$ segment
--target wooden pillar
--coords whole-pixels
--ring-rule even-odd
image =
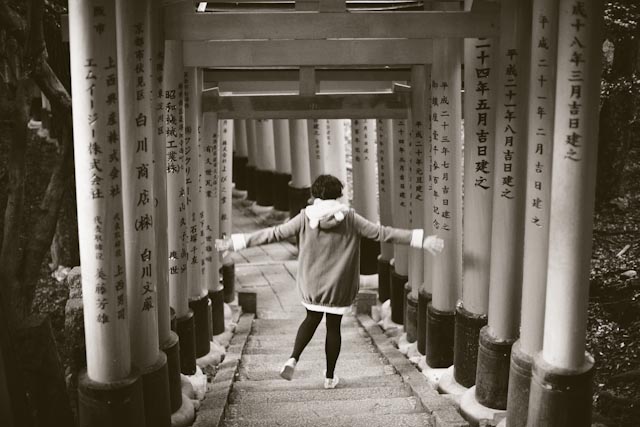
[[[432,77],[432,122],[431,141],[432,145],[433,227],[435,233],[445,241],[444,249],[433,266],[432,300],[427,309],[427,323],[426,361],[429,366],[435,368],[444,368],[453,364],[453,355],[455,319],[455,311],[461,279],[460,270],[461,260],[458,248],[462,233],[459,217],[461,213],[461,142],[460,138],[461,118],[461,68],[462,42],[457,39],[442,39],[434,41],[434,51],[437,58],[442,58],[434,65]]]
[[[488,314],[488,325],[482,329],[480,335],[475,397],[480,404],[488,408],[502,410],[506,408],[511,347],[518,337],[519,329],[523,255],[524,206],[528,84],[531,17],[531,1],[517,2],[503,2],[500,17],[500,40],[498,52],[498,74],[494,184],[491,247],[490,282]]]
[[[367,120],[352,120],[352,147],[353,181],[354,188],[353,205],[355,211],[370,221],[377,223],[379,218],[378,209],[376,170],[376,148],[375,144],[376,138],[375,120],[365,119]],[[360,246],[360,274],[373,274],[377,272],[377,260],[380,250],[379,243],[368,239],[361,239]]]
[[[151,10],[151,51],[152,55],[151,86],[153,117],[155,121],[154,131],[151,138],[153,149],[154,178],[153,183],[153,190],[155,202],[154,217],[154,224],[156,252],[154,273],[156,278],[159,345],[167,358],[171,412],[176,412],[182,405],[182,396],[180,372],[179,343],[177,334],[171,330],[172,317],[170,307],[168,272],[167,209],[165,126],[164,121],[164,96],[162,88],[163,74],[164,50],[163,15],[159,0],[154,0]]]
[[[422,117],[425,117],[423,126],[424,138],[424,179],[425,193],[423,211],[423,224],[425,235],[433,235],[433,204],[432,159],[431,143],[432,123],[432,99],[431,92],[432,66],[428,65],[425,69],[425,85],[424,90],[426,102],[424,104],[424,112]],[[425,355],[426,351],[427,317],[427,310],[432,298],[433,270],[433,264],[435,261],[432,255],[427,251],[422,251],[423,267],[423,274],[422,285],[418,295],[417,335],[417,348],[420,354]]]
[[[247,170],[247,181],[246,185],[247,195],[247,199],[251,201],[256,201],[256,176],[258,152],[257,151],[256,120],[250,119],[246,119],[246,133],[247,149],[248,158],[246,172]]]
[[[247,181],[246,169],[248,162],[248,153],[246,127],[246,119],[240,119],[238,120],[234,120],[234,137],[233,172],[233,181],[237,190],[245,191],[247,188]]]
[[[219,121],[216,114],[211,112],[206,112],[203,116],[203,142],[202,146],[203,164],[204,219],[205,223],[203,253],[204,280],[211,305],[211,314],[212,318],[211,329],[212,336],[224,332],[224,313],[219,301],[223,301],[223,287],[220,281],[220,267],[219,257],[214,247],[215,239],[220,238],[220,181],[219,177],[220,163]]]
[[[119,123],[122,169],[122,181],[124,248],[126,261],[127,303],[129,317],[132,363],[141,371],[143,382],[146,422],[153,425],[170,427],[171,419],[167,361],[166,356],[159,348],[157,301],[154,265],[157,257],[154,224],[154,162],[152,138],[154,131],[151,85],[151,9],[154,5],[148,0],[133,3],[125,0],[116,0],[118,96],[120,118]]]
[[[120,159],[117,63],[115,1],[81,1],[69,1],[69,20],[72,88],[74,144],[80,254],[81,259],[87,365],[87,373],[81,375],[79,385],[79,418],[83,425],[106,426],[105,416],[124,426],[144,425],[145,421],[142,382],[132,369],[124,251],[122,198],[120,193],[122,184]]]
[[[289,210],[291,218],[296,215],[305,207],[310,196],[310,188],[311,184],[310,177],[310,167],[308,145],[307,125],[306,120],[295,119],[289,121],[292,178],[289,185]]]
[[[392,119],[378,119],[376,126],[377,137],[378,175],[379,206],[380,224],[388,226],[392,226],[393,184],[393,164],[392,123]],[[394,248],[393,244],[387,243],[381,243],[380,255],[378,258],[378,298],[380,302],[384,302],[390,298],[390,262],[394,255]]]
[[[410,158],[407,120],[401,119],[394,119],[392,123],[393,129],[393,199],[392,217],[393,226],[399,228],[409,228],[408,210],[410,200],[409,187],[409,166]],[[392,321],[399,324],[404,322],[404,287],[408,280],[408,247],[404,245],[394,245],[394,257],[391,263],[391,290],[390,294],[392,315]]]
[[[528,426],[540,425],[581,427],[591,425],[591,389],[594,361],[591,355],[585,352],[590,265],[591,254],[597,147],[603,13],[602,1],[580,2],[561,0],[559,8],[556,86],[551,199],[549,231],[549,250],[543,351],[535,357],[529,407]]]
[[[183,153],[184,149],[184,136],[183,85],[184,81],[182,53],[182,41],[166,40],[165,48],[163,86],[164,98],[165,138],[166,156],[168,223],[167,232],[168,238],[170,303],[176,314],[176,332],[179,338],[181,372],[190,376],[196,372],[195,358],[195,335],[193,314],[188,305],[187,267],[186,234],[186,186]]]
[[[280,211],[289,211],[288,187],[291,176],[291,160],[290,137],[288,120],[284,119],[273,120],[275,152],[275,168],[273,192],[274,208]]]
[[[547,277],[547,265],[549,234],[549,209],[550,203],[555,85],[557,32],[557,2],[546,0],[533,0],[531,51],[531,71],[529,77],[529,96],[527,156],[527,167],[524,234],[524,258],[522,286],[522,303],[520,337],[512,348],[509,380],[507,425],[514,427],[525,427],[527,423],[529,397],[533,358],[542,348]]]
[[[184,160],[186,184],[187,250],[187,274],[189,293],[189,306],[194,313],[196,358],[202,357],[208,354],[210,350],[210,336],[208,286],[204,281],[201,256],[201,251],[204,222],[204,203],[201,184],[202,167],[201,160],[202,95],[202,70],[194,67],[186,67],[184,73],[184,109],[185,113],[184,136]]]
[[[256,161],[257,165],[256,174],[256,198],[258,206],[273,206],[273,191],[276,166],[273,123],[273,119],[258,119],[256,122],[256,134],[257,156]]]
[[[232,232],[232,155],[233,133],[234,129],[233,120],[220,120],[219,125],[220,157],[220,168],[219,172],[220,186],[220,237],[224,238],[230,236]],[[224,302],[229,303],[235,300],[235,264],[229,255],[223,261],[222,269],[224,293]]]
[[[347,182],[346,156],[345,147],[346,138],[345,131],[345,120],[337,119],[327,120],[327,135],[325,157],[325,173],[333,175],[341,181],[345,187],[341,201],[346,202],[348,201],[346,188]]]
[[[463,286],[460,304],[456,307],[454,362],[454,377],[457,383],[468,388],[475,384],[480,330],[486,325],[489,294],[489,274],[491,247],[491,224],[493,201],[494,152],[496,109],[496,77],[497,73],[496,40],[490,39],[466,39],[464,43],[464,78],[465,84],[464,107],[464,147],[464,170],[463,251]],[[467,10],[471,7],[471,1],[467,1]]]
[[[424,229],[424,208],[426,191],[425,182],[425,139],[430,137],[427,131],[427,118],[426,109],[427,103],[426,94],[427,74],[425,65],[414,65],[411,71],[411,105],[410,112],[411,142],[410,181],[411,199],[409,216],[410,228],[417,229]],[[407,293],[405,321],[405,328],[408,342],[416,342],[418,335],[418,297],[420,288],[422,288],[424,280],[424,255],[421,249],[409,248],[409,279]]]
[[[325,163],[326,165],[325,155],[327,139],[327,120],[309,119],[307,123],[308,147],[309,153],[311,183],[313,183],[318,176],[325,173]]]

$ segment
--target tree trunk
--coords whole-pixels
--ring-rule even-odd
[[[628,157],[628,153],[638,129],[634,122],[637,109],[636,94],[630,93],[630,87],[626,83],[630,84],[637,66],[638,56],[638,40],[630,38],[620,39],[616,44],[610,79],[615,83],[619,84],[604,101],[600,113],[600,117],[596,197],[597,206],[601,207],[611,200],[624,194],[623,177]]]

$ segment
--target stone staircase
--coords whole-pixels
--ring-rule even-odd
[[[350,426],[354,427],[401,426],[432,426],[432,418],[394,369],[380,354],[365,331],[353,316],[344,316],[342,328],[342,348],[336,371],[341,381],[336,389],[328,390],[323,389],[323,371],[325,367],[324,345],[325,329],[323,321],[301,358],[292,381],[285,381],[278,376],[280,368],[290,355],[299,321],[290,319],[256,319],[243,351],[237,375],[233,384],[223,424],[227,427],[312,426]]]

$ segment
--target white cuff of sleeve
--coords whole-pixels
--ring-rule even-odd
[[[231,238],[233,245],[233,251],[238,251],[246,248],[247,247],[246,240],[244,234],[241,233],[231,234]]]
[[[412,231],[412,235],[410,243],[410,247],[418,249],[422,249],[423,248],[423,244],[424,230],[422,229],[413,229]]]

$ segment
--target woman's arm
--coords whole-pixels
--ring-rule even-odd
[[[257,246],[281,241],[294,236],[298,234],[302,226],[303,216],[302,212],[297,215],[285,223],[280,225],[263,229],[247,234],[240,233],[232,234],[231,239],[220,241],[216,240],[216,247],[220,251],[230,250],[237,251],[244,249],[248,247]]]
[[[412,247],[420,249],[425,249],[434,255],[442,250],[444,244],[443,240],[435,236],[424,236],[424,231],[420,229],[409,230],[380,225],[369,221],[360,215],[354,212],[354,224],[356,229],[360,236],[384,243],[390,243],[410,245]]]

